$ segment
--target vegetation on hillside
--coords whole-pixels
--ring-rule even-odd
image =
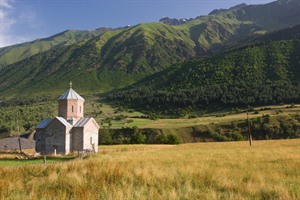
[[[43,103],[35,102],[34,98],[27,101],[17,101],[12,104],[8,105],[4,102],[0,104],[0,138],[8,137],[15,135],[19,135],[22,133],[29,133],[33,132],[35,127],[45,118],[54,118],[56,111],[53,109],[56,108],[50,101],[43,100]]]
[[[11,46],[2,48],[0,48],[0,69],[1,69],[9,65],[30,57],[37,54],[47,51],[47,50],[61,46],[68,46],[74,44],[85,42],[90,39],[106,31],[109,31],[110,29],[101,28],[103,29],[99,29],[92,31],[83,31],[67,30],[61,33],[59,33],[48,38],[35,40],[35,41],[25,43]]]
[[[113,129],[105,128],[100,130],[99,139],[99,144],[107,144],[105,145],[114,144],[174,144],[183,143],[206,142],[213,142],[220,141],[224,142],[233,141],[242,141],[248,139],[248,121],[242,119],[240,120],[232,120],[226,123],[212,123],[205,125],[196,125],[183,127],[163,128],[159,128],[155,127],[151,128],[142,128],[138,129],[136,126],[132,128],[126,127],[119,129]],[[300,138],[300,114],[294,114],[292,115],[282,115],[276,116],[264,115],[255,117],[249,120],[249,124],[253,139],[258,140],[281,139],[287,139]]]
[[[300,40],[283,40],[245,47],[231,51],[198,60],[190,61],[177,65],[162,72],[155,74],[132,86],[125,90],[112,93],[107,96],[107,100],[116,100],[136,108],[158,111],[167,110],[175,110],[179,108],[194,109],[205,109],[210,106],[239,107],[284,103],[295,103],[300,102],[300,84],[299,80],[300,74],[300,58],[299,54],[300,48]]]
[[[298,0],[288,1],[277,1],[266,5],[244,6],[239,6],[195,19],[179,26],[171,26],[160,23],[146,23],[118,29],[101,29],[93,31],[67,31],[49,38],[5,48],[0,48],[0,96],[8,98],[13,97],[17,93],[24,96],[29,95],[41,95],[46,90],[52,95],[64,86],[70,80],[76,80],[78,89],[88,93],[109,91],[113,89],[118,89],[134,83],[154,73],[165,69],[178,62],[182,62],[193,58],[221,51],[224,46],[238,46],[239,42],[248,37],[296,25],[300,23]]]

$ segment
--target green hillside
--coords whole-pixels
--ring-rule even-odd
[[[148,76],[166,69],[181,62],[217,53],[228,47],[237,46],[249,38],[272,31],[300,24],[300,11],[299,0],[287,1],[282,0],[263,5],[238,6],[227,10],[223,10],[207,16],[197,18],[179,26],[172,26],[160,23],[146,23],[118,29],[101,29],[94,31],[67,31],[49,38],[0,49],[0,97],[27,96],[38,96],[44,94],[55,96],[65,89],[69,81],[73,81],[76,89],[81,93],[92,93],[105,92],[115,89],[119,89],[132,84]],[[207,77],[203,78],[201,74],[201,80],[208,82],[215,82],[216,76],[210,75],[211,80]],[[205,68],[213,68],[215,63],[208,58],[204,58],[204,62],[208,62],[212,65]],[[182,86],[172,86],[168,83],[160,87],[169,88],[182,88]],[[246,58],[243,64],[251,66],[253,61]],[[219,77],[222,81],[229,78],[225,75]],[[232,73],[233,68],[228,68],[228,73]],[[178,83],[186,84],[182,79]],[[259,62],[263,62],[263,58],[259,58]],[[234,70],[242,70],[242,66]],[[259,57],[259,53],[253,53]]]
[[[130,105],[134,107],[146,109],[151,108],[155,110],[182,108],[190,108],[206,109],[212,105],[224,107],[235,107],[251,105],[261,105],[281,103],[293,103],[300,102],[300,84],[299,80],[300,74],[300,40],[283,40],[279,41],[272,41],[249,46],[197,60],[185,62],[174,66],[164,71],[151,76],[125,90],[108,95],[108,100],[116,100]]]
[[[66,46],[74,44],[85,41],[91,38],[104,32],[110,30],[103,28],[98,30],[90,31],[84,31],[68,30],[45,39],[40,39],[30,42],[11,46],[2,48],[0,48],[0,66],[4,68],[6,66],[10,64],[15,63],[22,60],[30,57],[37,54],[59,46]]]
[[[184,37],[182,32],[163,24],[157,23],[150,23],[148,24],[142,24],[129,28],[110,31],[93,38],[84,44],[77,44],[66,46],[61,46],[36,55],[5,68],[0,71],[0,80],[1,86],[0,93],[7,95],[18,93],[19,95],[34,94],[43,94],[44,91],[49,94],[67,86],[68,81],[72,80],[79,91],[83,92],[106,91],[116,88],[120,88],[133,83],[148,75],[166,68],[171,64],[188,59],[193,57],[194,53],[192,41]]]

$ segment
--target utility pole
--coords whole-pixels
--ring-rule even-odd
[[[252,136],[250,128],[250,124],[248,110],[247,108],[247,117],[248,131],[248,137],[250,146],[252,146]]]
[[[19,143],[20,155],[22,152],[21,141],[21,137],[19,135],[18,139]]]
[[[19,119],[19,112],[17,109],[17,122],[16,120],[17,124],[17,131],[19,136],[18,139],[19,144],[20,154],[22,153],[21,138],[19,134],[20,134],[20,130],[18,121]]]

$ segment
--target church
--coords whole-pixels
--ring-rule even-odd
[[[77,93],[72,89],[72,83],[70,83],[70,88],[63,94],[58,98],[58,115],[52,119],[45,119],[39,123],[36,127],[36,131],[35,135],[36,145],[35,150],[43,155],[56,154],[61,154],[65,155],[74,152],[98,152],[98,132],[100,127],[97,123],[94,118],[90,117],[84,117],[84,99]]]

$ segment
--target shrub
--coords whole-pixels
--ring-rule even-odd
[[[112,144],[112,138],[110,133],[108,129],[102,129],[100,130],[99,139],[99,144],[103,144],[107,145]]]
[[[233,139],[235,141],[241,141],[245,140],[245,139],[242,134],[241,134],[238,132],[230,132],[229,135],[229,137]]]
[[[156,142],[159,144],[167,144],[168,139],[166,134],[163,133],[161,134],[157,137]]]
[[[175,135],[171,134],[167,135],[168,144],[179,144],[180,142],[179,137]]]
[[[133,134],[131,138],[131,143],[134,144],[140,144],[145,143],[146,136],[141,133],[138,128],[139,127],[134,126],[132,130],[133,132]]]
[[[215,141],[228,141],[228,138],[225,136],[213,131],[209,131],[209,136]]]

